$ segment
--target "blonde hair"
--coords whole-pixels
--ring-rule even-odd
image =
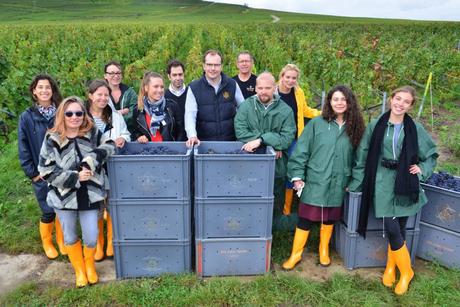
[[[85,107],[83,101],[80,97],[76,96],[69,96],[62,101],[56,111],[55,122],[53,127],[48,131],[55,133],[57,133],[60,137],[62,139],[66,138],[66,134],[65,115],[66,110],[70,104],[75,103],[79,104],[83,113],[83,121],[81,126],[79,127],[78,136],[83,136],[92,129],[94,125],[92,120],[89,117]]]
[[[411,86],[406,85],[398,88],[392,91],[388,100],[389,102],[397,93],[402,92],[404,92],[409,94],[411,95],[413,99],[411,105],[413,105],[415,104],[417,99],[416,90]]]
[[[290,64],[285,65],[282,69],[279,74],[279,80],[281,80],[283,76],[284,76],[287,71],[289,71],[293,70],[297,72],[298,76],[299,79],[300,75],[300,70],[298,66],[294,64],[290,63]]]
[[[148,71],[146,72],[145,72],[139,88],[139,92],[137,104],[139,112],[140,111],[144,109],[144,98],[146,94],[145,90],[145,86],[149,85],[150,81],[150,79],[154,78],[158,78],[162,80],[164,84],[164,79],[162,75],[158,73],[149,71]]]

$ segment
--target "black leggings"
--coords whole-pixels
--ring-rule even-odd
[[[408,217],[386,217],[388,218],[383,218],[385,230],[388,236],[390,246],[393,251],[399,250],[404,244],[406,237],[406,226]]]
[[[305,231],[309,231],[311,227],[314,222],[304,218],[300,217],[298,217],[298,219],[297,228],[301,229]],[[322,224],[328,225],[332,225],[336,222],[334,221],[323,221]]]

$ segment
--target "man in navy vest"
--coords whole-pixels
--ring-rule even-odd
[[[244,100],[243,96],[240,89],[235,80],[222,73],[222,56],[218,50],[207,50],[203,57],[203,64],[204,74],[200,79],[192,81],[189,86],[187,93],[185,105],[185,114],[184,118],[186,131],[188,139],[186,144],[190,147],[194,144],[199,144],[200,140],[207,141],[235,141],[234,120],[237,108]]]

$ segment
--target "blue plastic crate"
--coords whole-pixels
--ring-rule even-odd
[[[184,142],[151,142],[144,144],[136,142],[129,142],[114,155],[109,158],[108,163],[108,174],[110,186],[110,197],[114,199],[183,199],[190,198],[191,158],[191,150],[186,147]],[[151,150],[160,148],[161,147],[176,152],[175,154],[159,155],[148,154],[142,155],[136,154],[144,150]]]
[[[199,277],[208,276],[226,276],[231,275],[235,276],[248,275],[258,275],[267,273],[270,269],[271,253],[271,245],[272,238],[240,238],[210,239],[196,240],[196,272]]]
[[[255,237],[271,237],[272,227],[273,209],[274,197],[268,198],[195,198],[195,235],[197,239],[220,238]]]
[[[342,220],[346,227],[348,232],[356,232],[358,227],[359,221],[359,215],[361,203],[361,192],[346,192],[345,197],[343,212],[343,216]],[[379,219],[375,218],[374,207],[370,206],[368,218],[367,230],[383,230],[383,219]],[[406,225],[406,229],[414,229],[418,227],[420,220],[421,213],[419,212],[415,215],[409,217]]]
[[[387,262],[388,242],[388,238],[383,236],[383,232],[378,230],[372,231],[366,231],[366,240],[356,232],[348,232],[345,225],[342,223],[335,223],[334,240],[335,248],[340,257],[342,258],[344,267],[350,270],[357,268],[368,267],[385,267]],[[419,229],[406,230],[406,243],[410,252],[412,261],[414,262],[417,249],[420,231]]]
[[[110,212],[113,222],[113,232],[115,240],[191,240],[191,201],[186,199],[184,200],[148,200],[144,199],[136,200],[119,200],[109,199]]]
[[[451,230],[455,232],[460,232],[460,192],[457,192],[434,186],[426,184],[422,184],[429,202],[422,208],[421,221],[427,223]]]
[[[244,145],[240,142],[201,142],[200,146],[194,148],[195,197],[203,198],[222,197],[273,197],[275,166],[275,153],[272,147],[267,147],[264,154],[239,154],[235,153]]]
[[[460,233],[456,232],[440,227],[422,222],[420,224],[420,237],[417,252],[417,256],[423,259],[432,261],[435,260],[446,267],[460,269]]]
[[[166,273],[182,273],[191,271],[191,241],[113,241],[116,277],[119,278],[151,277]]]

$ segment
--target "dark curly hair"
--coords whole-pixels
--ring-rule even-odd
[[[356,149],[359,144],[365,129],[364,120],[362,115],[356,98],[354,94],[351,89],[344,85],[337,85],[329,91],[326,100],[322,113],[323,118],[329,122],[335,119],[337,115],[335,113],[332,108],[331,104],[331,100],[334,93],[338,91],[342,93],[345,96],[347,104],[347,109],[344,115],[344,119],[346,123],[346,132],[350,139],[350,141],[354,148]]]
[[[61,102],[62,101],[62,97],[59,88],[58,84],[50,75],[46,74],[37,74],[33,79],[30,85],[29,86],[29,91],[31,96],[34,103],[37,103],[37,99],[33,92],[37,85],[40,80],[48,80],[51,86],[52,94],[51,101],[56,107],[57,108]]]

